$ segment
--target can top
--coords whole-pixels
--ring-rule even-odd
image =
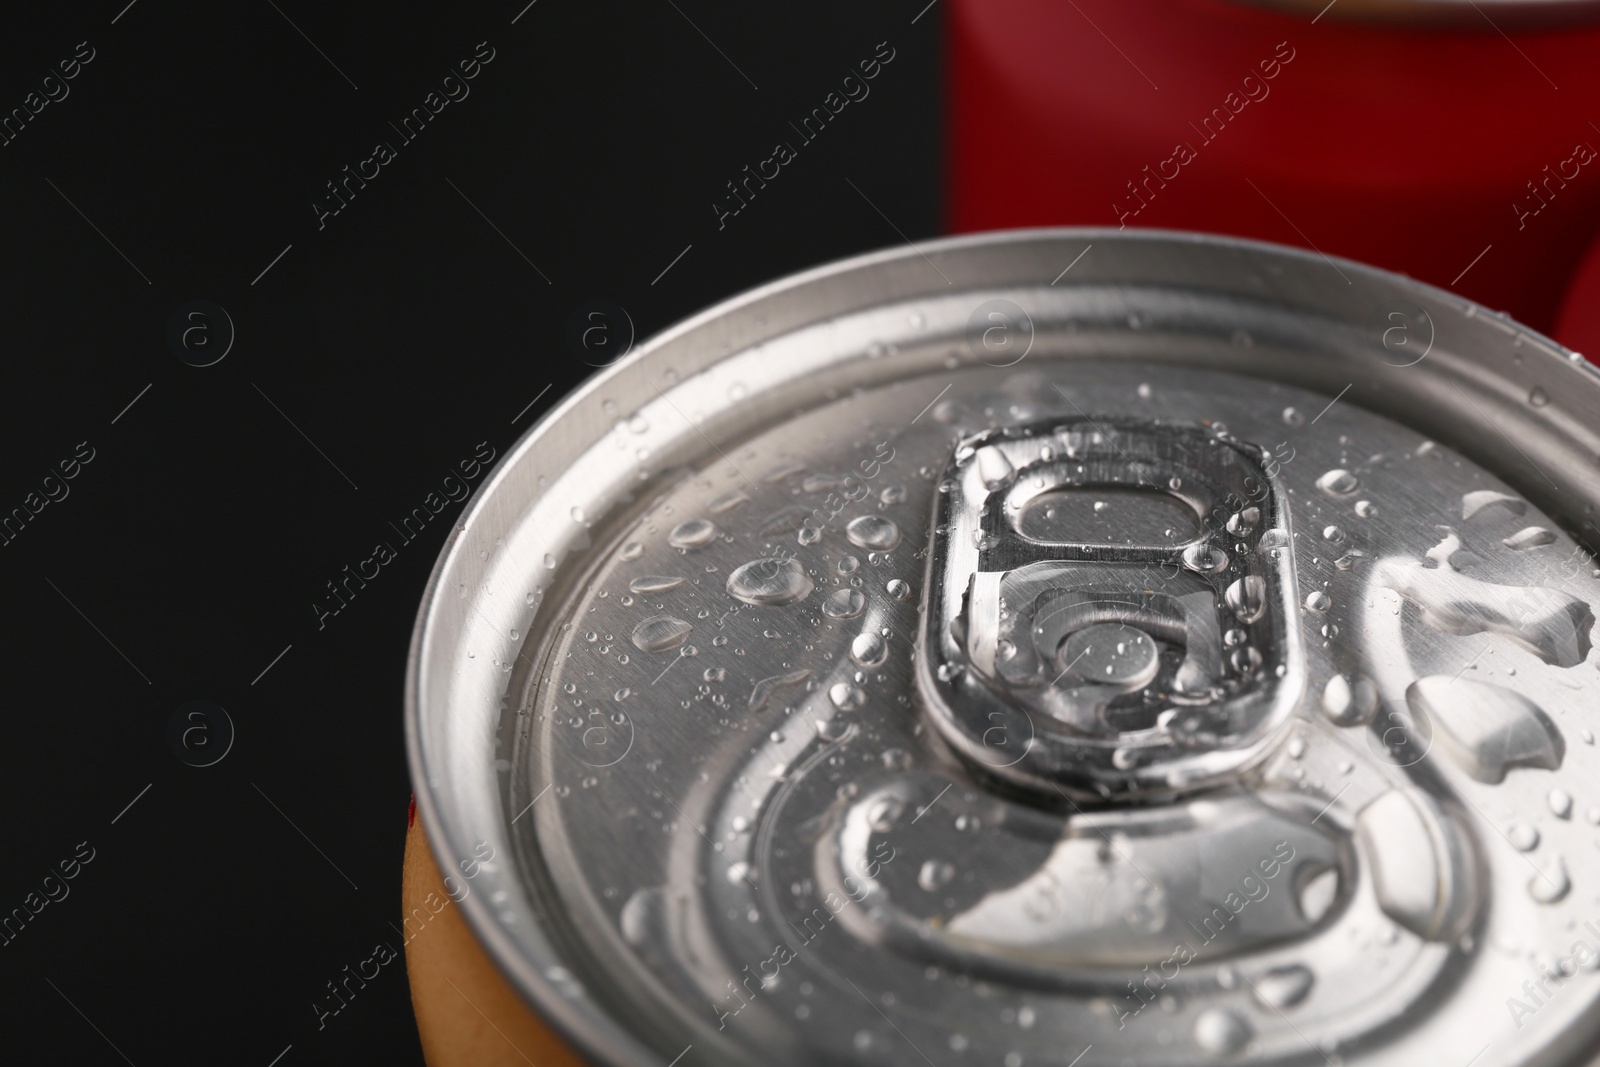
[[[1582,780],[1600,767],[1586,715],[1599,680],[1590,639],[1600,574],[1581,539],[1595,532],[1600,379],[1573,353],[1451,294],[1358,265],[1262,244],[1156,232],[1056,230],[964,238],[850,260],[759,289],[688,320],[597,377],[533,428],[480,490],[438,564],[418,621],[408,682],[408,743],[425,824],[443,866],[463,871],[467,918],[509,977],[588,1053],[605,1064],[730,1063],[1067,1063],[1298,1062],[1337,1054],[1347,1063],[1568,1061],[1596,1038],[1595,989],[1572,976],[1600,961],[1600,934],[1578,950],[1599,869]],[[1520,1013],[1521,982],[1544,975],[1546,993]]]

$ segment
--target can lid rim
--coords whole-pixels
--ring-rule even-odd
[[[528,427],[474,492],[430,570],[409,643],[404,692],[404,728],[408,765],[425,831],[442,871],[471,856],[469,830],[448,811],[449,800],[429,776],[448,774],[447,765],[425,740],[425,719],[446,716],[446,708],[424,703],[431,645],[446,622],[440,613],[456,601],[441,594],[458,576],[469,579],[481,572],[467,546],[482,535],[478,523],[509,522],[514,517],[494,508],[512,474],[538,447],[557,453],[580,453],[594,444],[564,429],[586,406],[598,407],[600,393],[627,379],[641,379],[645,361],[708,330],[731,342],[684,369],[686,378],[755,344],[815,322],[949,290],[933,284],[860,283],[862,273],[904,263],[1005,254],[1019,247],[1071,242],[1165,245],[1223,253],[1243,253],[1308,266],[1320,264],[1416,295],[1475,310],[1478,305],[1444,289],[1370,265],[1262,241],[1181,231],[1103,228],[1028,228],[958,236],[861,254],[776,279],[706,307],[649,338],[623,359],[592,376]],[[568,998],[543,968],[562,958],[530,908],[523,907],[519,933],[513,934],[480,890],[458,902],[469,926],[501,972],[568,1041],[599,1062],[613,1065],[666,1064],[666,1056],[655,1053],[634,1034],[613,1024],[598,1002]],[[771,314],[758,327],[751,312],[797,294],[831,288],[832,305],[813,299],[783,315]],[[1567,349],[1535,331],[1517,327],[1532,349],[1564,362]],[[493,883],[526,902],[526,891],[508,865]],[[1588,379],[1600,385],[1600,370],[1587,365]],[[495,791],[491,769],[480,789]],[[492,768],[493,752],[485,752],[481,765]]]

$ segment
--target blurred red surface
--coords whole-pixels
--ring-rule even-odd
[[[1600,311],[1561,306],[1570,280],[1600,228],[1600,27],[1528,30],[1408,28],[1303,15],[1222,0],[952,0],[949,12],[949,227],[955,231],[1046,225],[1148,226],[1225,233],[1297,245],[1374,264],[1452,289],[1548,333],[1558,324],[1594,336]],[[1600,263],[1593,263],[1591,289],[1600,292]]]
[[[1600,238],[1590,246],[1569,285],[1555,329],[1555,335],[1565,344],[1592,359],[1600,354]]]

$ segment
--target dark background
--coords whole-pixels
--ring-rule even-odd
[[[5,648],[0,917],[43,896],[44,879],[86,842],[94,858],[0,950],[0,1056],[23,1063],[421,1063],[402,962],[390,965],[320,1031],[312,1001],[395,932],[408,794],[400,711],[407,642],[424,583],[460,503],[404,548],[389,530],[483,441],[500,453],[592,370],[567,339],[574,313],[597,297],[623,307],[641,339],[719,299],[800,268],[938,230],[939,11],[922,0],[751,6],[708,0],[326,5],[248,0],[236,5],[112,0],[14,12],[0,40],[0,115],[11,113],[85,40],[95,56],[0,152],[0,248],[5,347],[0,379],[0,517],[64,490],[0,545]],[[711,205],[746,164],[754,166],[882,40],[895,52],[870,89],[720,231]],[[410,145],[390,130],[482,42],[495,57]],[[198,369],[179,357],[226,341],[213,312],[187,353],[167,341],[173,312],[193,299],[221,305],[237,333],[224,360]],[[312,202],[383,139],[398,155],[320,230]],[[400,555],[320,629],[313,603],[385,539]],[[177,707],[198,699],[224,708],[237,733],[220,762],[193,767],[224,749],[226,725],[212,712],[184,742],[168,741]],[[93,449],[67,482],[57,464]]]

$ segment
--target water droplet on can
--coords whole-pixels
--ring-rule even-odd
[[[1561,856],[1555,855],[1534,876],[1528,883],[1528,892],[1535,901],[1544,904],[1553,904],[1564,898],[1571,889],[1571,880]]]
[[[632,643],[642,651],[656,653],[672,650],[681,646],[693,628],[688,622],[670,615],[657,615],[644,620],[637,625],[632,634]]]
[[[1364,678],[1358,678],[1353,684],[1342,675],[1336,674],[1330,678],[1324,689],[1321,702],[1322,709],[1329,721],[1338,726],[1347,727],[1363,725],[1371,719],[1377,708],[1377,692],[1372,683]]]
[[[898,526],[891,520],[881,515],[865,515],[852,520],[847,525],[845,531],[847,538],[858,547],[875,550],[886,551],[895,547],[902,537]]]
[[[1553,770],[1561,766],[1564,748],[1560,733],[1543,711],[1520,693],[1495,685],[1447,675],[1423,677],[1408,688],[1405,700],[1419,716],[1430,720],[1445,752],[1475,780],[1492,784],[1501,782],[1512,767],[1534,767]]]
[[[1202,541],[1189,544],[1182,553],[1183,564],[1189,569],[1199,573],[1216,573],[1227,569],[1229,565],[1229,558],[1226,551],[1207,542]]]
[[[932,892],[944,887],[955,877],[956,871],[955,866],[947,861],[929,859],[920,866],[917,882],[920,887],[926,891]]]
[[[887,657],[888,647],[884,639],[875,632],[868,631],[860,634],[852,640],[849,656],[858,666],[875,667],[884,663]]]
[[[1250,1039],[1252,1032],[1248,1024],[1234,1012],[1219,1008],[1205,1009],[1196,1019],[1193,1028],[1193,1037],[1197,1047],[1214,1056],[1229,1055],[1242,1049]]]
[[[753,606],[782,606],[795,603],[807,597],[814,588],[814,584],[797,559],[769,558],[753,560],[735,569],[729,576],[726,586],[727,592],[737,600]]]
[[[978,450],[976,457],[979,476],[985,488],[994,491],[1006,488],[1015,478],[1015,468],[1003,452],[995,446],[986,446]]]
[[[716,514],[725,514],[751,498],[743,490],[735,489],[719,495],[708,502],[707,509]]]
[[[629,590],[634,593],[641,594],[651,594],[664,592],[676,588],[684,583],[685,578],[674,576],[640,576],[629,582]]]
[[[680,523],[671,530],[667,538],[669,545],[675,548],[686,550],[702,547],[716,538],[720,532],[716,525],[707,519],[691,519]]]
[[[1316,480],[1317,487],[1324,492],[1336,496],[1346,496],[1356,491],[1360,486],[1360,482],[1354,474],[1342,468],[1336,468],[1326,472]]]
[[[864,707],[867,701],[866,694],[858,687],[850,683],[840,682],[830,687],[829,692],[830,701],[838,708],[843,711],[854,711]]]
[[[1569,818],[1573,807],[1573,799],[1571,795],[1562,789],[1552,789],[1547,797],[1547,802],[1551,811],[1557,818],[1565,820]]]
[[[831,618],[853,618],[861,614],[866,604],[866,597],[859,589],[845,587],[834,590],[825,598],[822,608],[823,614]]]
[[[1293,1006],[1304,1000],[1314,984],[1314,976],[1310,969],[1302,965],[1295,964],[1275,968],[1256,978],[1252,983],[1255,998],[1266,1008],[1280,1010]]]
[[[1257,621],[1265,615],[1267,607],[1265,579],[1256,575],[1248,575],[1237,580],[1229,586],[1224,595],[1224,599],[1228,607],[1241,622],[1247,624]]]
[[[1524,551],[1549,545],[1555,542],[1556,538],[1555,534],[1546,528],[1537,526],[1529,526],[1502,540],[1506,547],[1515,551]]]
[[[1252,646],[1247,645],[1237,649],[1230,655],[1230,660],[1236,671],[1243,675],[1252,674],[1261,667],[1262,659],[1261,654]]]
[[[1247,537],[1259,523],[1261,516],[1260,508],[1251,506],[1235,513],[1228,518],[1226,528],[1229,533],[1237,537]]]

